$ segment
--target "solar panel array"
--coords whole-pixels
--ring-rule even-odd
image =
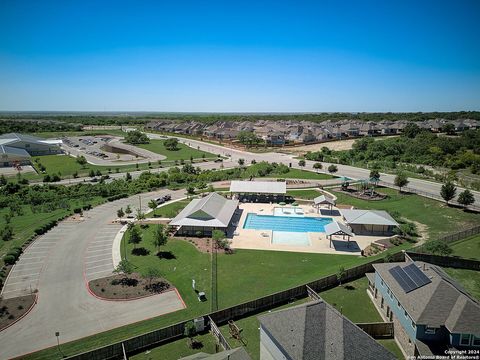
[[[396,266],[389,270],[390,273],[406,293],[417,289],[431,282],[431,280],[413,263],[403,268]]]

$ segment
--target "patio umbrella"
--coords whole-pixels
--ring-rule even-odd
[[[283,206],[287,204],[285,202],[281,202],[280,201],[279,205]]]
[[[293,206],[297,206],[300,205],[296,202],[293,202],[292,205]]]

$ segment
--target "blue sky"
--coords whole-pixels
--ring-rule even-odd
[[[349,111],[437,111],[480,110],[480,1],[411,1],[407,0],[377,1],[159,1],[27,1],[1,0],[0,5],[0,110],[119,111],[294,112]]]

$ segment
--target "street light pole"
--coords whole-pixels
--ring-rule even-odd
[[[63,359],[65,356],[61,350],[59,341],[59,337],[60,333],[58,331],[54,333],[56,334],[55,335],[57,339],[57,346],[58,350],[62,357]]]

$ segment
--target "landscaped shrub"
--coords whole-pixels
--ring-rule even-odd
[[[74,208],[73,211],[75,214],[81,214],[82,212],[82,208],[81,208],[77,207],[79,208]]]
[[[15,256],[10,255],[6,255],[4,258],[4,260],[5,264],[9,265],[13,265],[16,261],[16,260]]]
[[[85,205],[81,208],[84,210],[88,210],[92,209],[92,205],[90,204],[86,205]]]
[[[107,200],[110,202],[118,200],[124,198],[128,197],[128,194],[124,193],[120,194],[108,197]]]

